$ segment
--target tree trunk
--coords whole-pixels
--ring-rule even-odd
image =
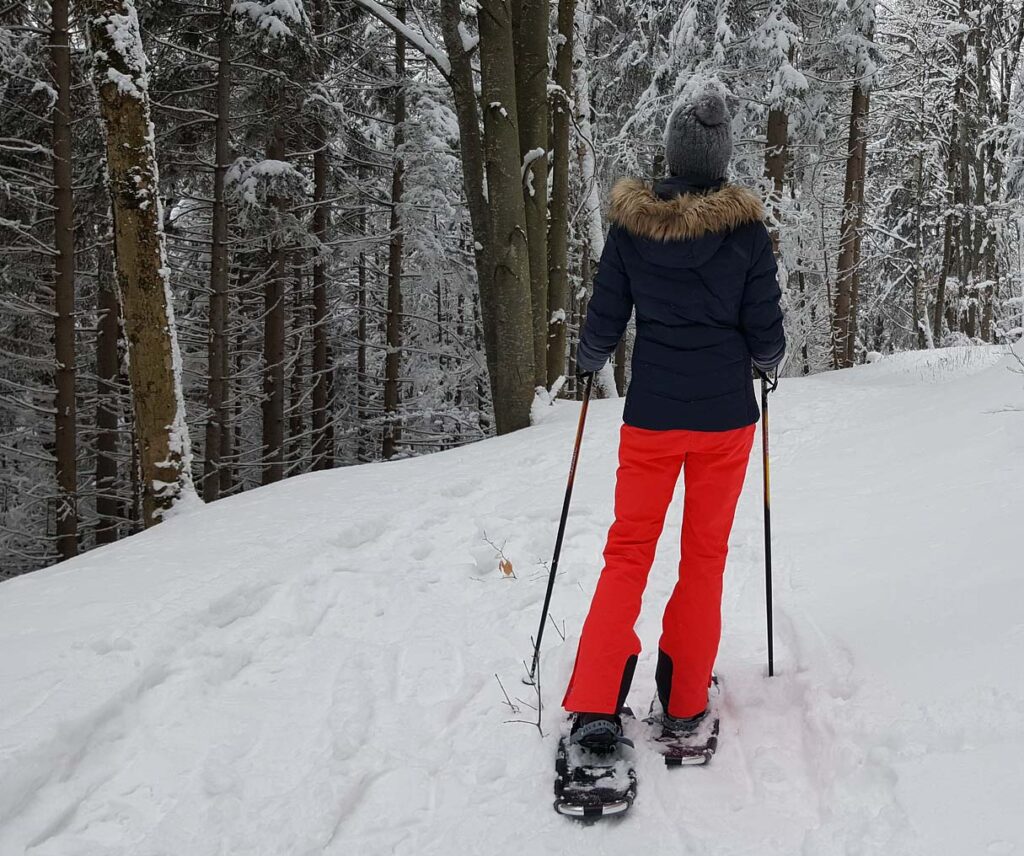
[[[106,133],[107,164],[114,225],[116,265],[127,338],[142,482],[143,521],[149,527],[180,500],[195,495],[190,471],[191,455],[181,384],[181,358],[178,348],[162,224],[162,211],[149,100],[147,70],[135,6],[128,0],[83,0],[82,7],[88,18],[95,84]]]
[[[579,292],[578,307],[578,320],[577,329],[581,331],[587,314],[590,293],[589,289],[593,275],[593,265],[590,252],[583,252],[580,262],[580,280],[583,285]],[[584,384],[580,383],[574,370],[575,388],[575,400],[582,401],[584,393]],[[574,344],[574,362],[578,351],[579,343],[578,338]]]
[[[947,214],[945,220],[942,262],[937,287],[932,330],[933,340],[936,344],[941,344],[943,328],[943,318],[945,307],[947,282],[951,264],[952,246],[953,218],[951,214]]]
[[[94,536],[97,545],[117,541],[119,506],[116,492],[118,475],[117,452],[119,443],[118,426],[120,412],[118,343],[120,332],[120,313],[113,276],[113,261],[109,245],[103,240],[97,248],[97,284],[98,318],[96,340],[96,445],[95,458],[96,510],[97,519]]]
[[[71,88],[72,80],[69,34],[69,0],[54,0],[51,7],[52,25],[50,58],[53,81],[57,95],[52,116],[55,250],[54,309],[55,335],[55,442],[56,480],[58,493],[56,520],[57,549],[61,559],[71,558],[78,553],[77,471],[75,376],[75,248],[72,176]]]
[[[997,164],[999,160],[995,140],[991,139],[991,129],[996,120],[996,105],[993,98],[993,81],[992,77],[994,32],[996,15],[981,17],[986,26],[978,35],[977,89],[979,102],[979,114],[983,132],[975,138],[985,137],[985,143],[978,147],[976,158],[976,198],[975,203],[978,219],[976,230],[977,257],[981,260],[981,283],[976,285],[980,329],[977,334],[984,343],[990,341],[995,280],[998,276],[996,253],[997,230],[995,226],[996,212],[1001,190],[1001,171]],[[1002,18],[1002,10],[997,7],[997,14]]]
[[[281,216],[275,224],[270,261],[271,269],[264,285],[263,388],[262,417],[263,485],[282,480],[284,473],[284,440],[285,394],[284,362],[285,356],[285,283],[287,279],[288,254],[281,231]],[[267,148],[267,158],[271,160],[284,160],[285,152],[282,129],[276,124]],[[285,200],[277,199],[272,202],[282,216],[285,209]]]
[[[859,262],[859,236],[863,213],[863,179],[866,156],[867,122],[869,107],[869,90],[859,82],[853,88],[850,116],[848,151],[844,189],[844,200],[840,236],[840,249],[837,267],[837,283],[833,329],[833,361],[836,368],[850,367],[853,363],[853,351],[855,332],[856,273]]]
[[[535,377],[533,310],[530,273],[530,257],[522,183],[522,167],[517,120],[515,56],[510,8],[501,0],[484,0],[478,4],[481,98],[484,109],[484,133],[481,141],[474,69],[470,58],[477,45],[469,44],[462,18],[460,0],[441,0],[441,27],[448,56],[442,67],[452,89],[460,135],[464,188],[471,217],[487,359],[497,431],[502,434],[528,425]],[[388,14],[369,9],[387,22]],[[489,205],[488,199],[500,200],[500,204]]]
[[[528,246],[533,329],[534,386],[545,386],[547,377],[548,297],[547,201],[548,177],[549,112],[547,86],[549,77],[548,52],[549,0],[513,0],[513,14],[517,116]]]
[[[313,217],[312,230],[320,245],[319,250],[314,256],[312,269],[313,337],[312,372],[313,381],[312,402],[312,469],[317,470],[327,469],[330,458],[328,436],[329,413],[328,406],[327,275],[325,257],[329,225],[327,132],[322,122],[316,124],[317,143],[313,155]],[[315,35],[321,38],[327,31],[328,0],[317,0],[313,20]],[[321,62],[319,68],[320,79],[324,80],[325,70]]]
[[[959,190],[954,184],[956,167],[959,157],[960,135],[958,127],[955,123],[950,133],[949,144],[945,167],[947,212],[944,221],[943,253],[936,293],[932,332],[933,342],[937,345],[942,345],[943,321],[946,309],[946,298],[947,282],[952,269],[954,252],[953,235],[956,225],[954,212],[959,200]],[[963,76],[961,72],[955,80],[953,103],[960,105],[963,85]],[[962,68],[963,50],[959,58]]]
[[[247,348],[247,337],[244,329],[240,328],[236,334],[234,366],[235,381],[233,414],[231,430],[234,459],[239,466],[242,461],[243,439],[243,373],[245,364],[243,356]],[[237,473],[236,482],[241,490],[245,490],[246,471],[237,465]],[[240,301],[239,308],[239,315],[244,315],[243,305]],[[222,467],[222,473],[231,471],[231,467]],[[222,492],[224,487],[222,482]]]
[[[394,130],[393,134],[394,162],[392,176],[388,270],[388,283],[384,396],[385,417],[382,450],[383,457],[388,460],[395,455],[401,439],[401,424],[398,411],[401,403],[400,381],[402,336],[402,282],[404,241],[399,207],[402,201],[404,172],[403,154],[401,150],[405,140],[406,103],[405,86],[405,40],[401,35],[395,34],[395,55]],[[396,12],[399,21],[405,22],[405,1],[399,0]]]
[[[788,115],[783,106],[770,108],[767,123],[765,163],[765,175],[772,183],[772,191],[769,203],[773,223],[770,231],[774,254],[779,254],[781,213],[780,205],[784,190],[785,174],[788,150]]]
[[[924,276],[924,242],[925,232],[923,218],[924,187],[923,183],[924,169],[924,152],[919,150],[916,160],[915,240],[914,259],[914,277],[912,285],[912,316],[915,333],[917,348],[922,350],[926,345],[925,332],[923,328],[923,322],[921,296],[921,287]],[[919,144],[923,146],[923,134]]]
[[[464,192],[467,200],[474,241],[474,259],[480,296],[485,352],[492,391],[497,377],[497,327],[499,319],[491,281],[493,274],[493,252],[490,234],[490,211],[486,190],[484,146],[480,130],[479,106],[475,88],[475,72],[471,59],[472,48],[464,43],[460,0],[440,0],[442,34],[451,65],[450,83],[459,129]]]
[[[289,434],[288,475],[294,475],[302,472],[301,464],[305,430],[305,421],[303,413],[303,400],[306,392],[304,375],[303,330],[306,318],[306,308],[302,284],[303,275],[301,263],[295,263],[292,291],[292,334],[291,338],[292,370],[289,382]]]
[[[358,426],[357,459],[361,462],[365,460],[366,452],[364,440],[364,430],[367,417],[366,404],[368,395],[367,382],[367,351],[366,347],[367,327],[367,265],[365,252],[361,250],[359,254],[358,271],[357,315],[357,399],[356,403]],[[366,236],[366,210],[365,205],[360,208],[359,225],[359,234]]]
[[[491,379],[497,432],[502,434],[528,426],[534,391],[533,315],[530,282],[530,263],[522,185],[520,148],[516,120],[518,114],[515,84],[515,58],[511,20],[508,7],[502,0],[482,0],[479,6],[481,69],[481,93],[484,110],[485,156],[488,195],[501,203],[490,206],[490,244],[493,249],[493,269],[485,283],[491,299],[483,301],[483,311],[495,313],[490,325],[495,331],[495,377]]]
[[[548,240],[548,325],[546,363],[547,369],[546,385],[550,388],[566,370],[566,350],[569,292],[568,260],[571,103],[574,26],[576,0],[558,0],[558,41],[556,49],[555,74],[556,89],[552,104],[553,173]]]
[[[227,430],[228,369],[229,362],[227,332],[229,276],[228,263],[228,219],[225,195],[225,177],[231,158],[229,138],[231,77],[231,36],[233,25],[230,0],[221,0],[218,27],[218,58],[215,113],[215,154],[211,239],[209,318],[208,340],[207,415],[203,488],[205,501],[214,501],[220,496],[221,474],[222,432]]]

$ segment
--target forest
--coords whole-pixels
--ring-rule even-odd
[[[779,262],[789,348],[787,376],[839,370],[894,352],[958,345],[1012,344],[1021,338],[1024,283],[1024,2],[1018,0],[187,0],[0,0],[0,579],[35,570],[137,532],[178,511],[312,471],[432,453],[527,427],[537,407],[576,394],[574,350],[603,244],[606,194],[618,176],[658,179],[664,172],[662,129],[677,100],[700,88],[717,88],[730,104],[736,152],[730,181],[760,190]],[[629,384],[629,334],[598,383],[604,396],[621,395]]]

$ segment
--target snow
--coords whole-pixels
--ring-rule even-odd
[[[270,0],[270,2],[255,2],[251,0],[236,0],[231,5],[232,14],[240,16],[248,16],[257,28],[272,39],[277,38],[285,39],[296,35],[292,28],[310,26],[302,0]]]
[[[93,27],[103,27],[117,58],[111,57],[105,50],[96,50],[93,55],[98,63],[113,63],[107,68],[106,79],[117,86],[119,94],[143,100],[148,89],[148,65],[143,46],[140,26],[135,6],[130,2],[123,5],[124,13],[107,12],[97,16],[92,20]],[[113,64],[123,65],[125,71],[115,68]]]
[[[178,458],[179,485],[168,485],[155,479],[152,488],[155,496],[159,497],[178,492],[172,504],[166,511],[157,511],[158,515],[164,517],[185,512],[203,504],[196,491],[192,476],[192,456],[190,435],[186,415],[183,381],[184,365],[178,337],[174,306],[174,295],[171,280],[171,270],[167,257],[167,243],[164,226],[163,205],[159,193],[152,193],[155,204],[155,219],[159,240],[160,266],[158,270],[163,285],[170,344],[175,403],[174,421],[169,427],[168,448],[170,453]],[[159,174],[154,145],[155,134],[152,122],[147,115],[148,128],[147,139],[154,154],[152,161],[152,188],[159,188]],[[145,103],[148,115],[148,99]]]
[[[508,119],[509,115],[508,111],[500,101],[493,101],[489,103],[489,109],[498,111],[503,118]]]
[[[290,162],[274,159],[257,160],[243,157],[235,160],[226,172],[226,184],[236,194],[240,201],[252,206],[263,206],[271,196],[298,198],[308,189],[308,179]]]
[[[755,449],[734,532],[724,599],[725,637],[718,663],[724,686],[722,742],[710,768],[669,770],[641,746],[638,802],[623,821],[585,828],[552,812],[551,772],[560,701],[610,522],[621,401],[592,401],[551,613],[567,640],[549,628],[542,657],[544,738],[529,724],[533,691],[519,683],[539,614],[579,409],[575,402],[557,401],[540,424],[518,433],[429,457],[310,474],[179,514],[153,530],[0,586],[0,740],[0,853],[48,856],[119,854],[473,854],[666,852],[723,856],[1011,853],[1024,847],[1018,797],[1024,788],[1024,684],[1018,659],[1024,630],[1020,532],[1024,470],[1024,378],[999,348],[962,348],[893,356],[844,372],[783,381],[771,407],[777,677],[766,679],[759,448]],[[640,710],[650,699],[661,607],[673,584],[681,496],[675,497],[637,631],[646,643],[629,701]],[[502,574],[493,543],[513,565],[516,576]],[[509,711],[495,674],[520,709]]]
[[[537,160],[546,156],[547,152],[543,147],[538,147],[528,151],[524,154],[521,169],[521,179],[524,183],[531,198],[535,195],[534,178],[533,172],[531,168],[533,163]]]
[[[44,81],[36,81],[33,85],[31,91],[34,94],[41,92],[45,93],[49,101],[49,105],[51,109],[56,103],[58,96],[57,91],[48,83]]]
[[[466,22],[460,20],[457,28],[462,43],[463,49],[466,53],[471,53],[476,49],[479,44],[479,36],[471,33],[465,23]]]
[[[434,63],[445,76],[451,75],[451,64],[448,56],[440,47],[436,45],[428,35],[423,32],[416,31],[401,21],[375,0],[355,0],[355,2],[393,30],[400,33],[408,42]],[[465,35],[463,41],[465,45]]]
[[[124,74],[114,68],[111,67],[107,69],[107,79],[116,85],[121,94],[129,97],[140,98],[141,94],[139,88],[136,84],[135,80],[129,75]]]
[[[609,360],[604,365],[595,375],[595,387],[604,398],[613,399],[617,398],[618,394],[612,362]]]

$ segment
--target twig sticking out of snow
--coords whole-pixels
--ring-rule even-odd
[[[566,635],[564,627],[564,621],[562,627],[560,628],[553,618],[549,613],[548,617],[552,624],[555,630],[559,635],[563,643],[566,639]]]
[[[513,564],[504,553],[503,549],[508,540],[504,541],[500,548],[486,536],[486,532],[483,532],[483,539],[488,545],[494,549],[496,554],[499,559],[499,568],[505,577],[510,577],[513,579],[518,579],[514,571]]]
[[[505,698],[505,701],[513,714],[519,714],[520,710],[511,700],[500,679],[500,678],[496,672],[494,675]]]
[[[535,708],[527,703],[520,700],[524,705],[537,711],[537,718],[535,722],[531,720],[518,719],[506,720],[506,724],[517,723],[534,725],[537,728],[542,738],[545,736],[542,727],[542,703],[540,673],[539,663],[532,683],[535,689],[537,699],[537,703]],[[523,663],[524,669],[529,675],[529,668],[525,660]],[[531,683],[527,679],[525,683]],[[531,637],[531,645],[533,641]]]

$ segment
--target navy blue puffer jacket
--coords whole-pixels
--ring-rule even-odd
[[[636,334],[624,422],[643,429],[731,430],[755,423],[759,415],[752,382],[752,363],[765,370],[781,362],[785,348],[777,269],[760,198],[750,190],[727,184],[696,192],[676,177],[659,181],[654,190],[636,180],[620,180],[612,191],[610,213],[611,227],[599,267],[576,359],[582,371],[599,371],[616,347],[634,310],[636,314]]]

